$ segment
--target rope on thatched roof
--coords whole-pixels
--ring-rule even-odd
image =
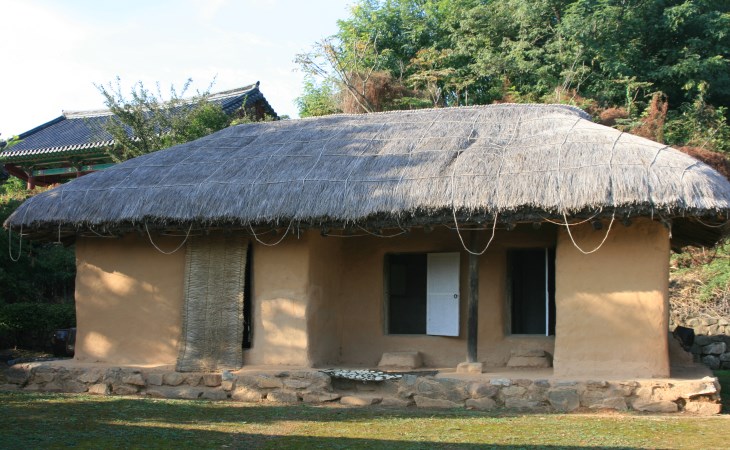
[[[286,227],[285,236],[304,228],[329,228],[400,229],[453,222],[458,229],[477,223],[509,224],[550,219],[568,227],[568,220],[580,220],[600,210],[600,218],[652,217],[656,212],[683,222],[701,219],[712,226],[730,218],[730,183],[706,165],[666,146],[593,123],[577,108],[554,105],[499,105],[335,116],[234,126],[186,144],[132,159],[101,172],[88,175],[29,199],[6,222],[6,227],[20,228],[42,238],[61,225],[65,237],[96,227],[113,233],[174,227],[180,229],[238,228],[260,234],[260,229]],[[689,243],[700,233],[702,242],[712,242],[730,231],[728,225],[712,228],[696,224],[678,228]]]

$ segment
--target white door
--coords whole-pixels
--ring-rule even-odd
[[[430,335],[459,336],[459,269],[460,257],[459,253],[428,253],[427,258],[427,328],[426,333]]]

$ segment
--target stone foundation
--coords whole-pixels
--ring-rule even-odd
[[[700,362],[712,370],[730,370],[730,321],[722,318],[698,317],[687,320],[683,325],[694,330],[695,336],[695,340],[693,345],[690,350],[696,362]]]
[[[316,370],[222,372],[218,373],[183,373],[150,369],[126,368],[69,367],[40,362],[15,365],[6,371],[0,390],[82,393],[101,395],[134,395],[161,398],[222,400],[248,402],[301,403],[336,403],[352,406],[376,405],[398,407],[442,408],[461,408],[481,410],[506,409],[542,412],[569,412],[581,409],[660,412],[684,412],[700,414],[716,414],[720,412],[720,387],[716,378],[708,377],[694,380],[618,381],[569,381],[550,379],[531,379],[487,378],[487,374],[473,379],[405,375],[399,380],[370,382],[336,379]]]

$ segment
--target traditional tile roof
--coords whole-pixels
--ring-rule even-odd
[[[64,111],[63,115],[48,122],[19,135],[20,142],[5,151],[0,152],[0,163],[21,163],[27,161],[45,160],[85,153],[92,149],[113,145],[113,137],[105,131],[104,126],[113,114],[108,110],[94,110],[92,111]],[[242,107],[244,100],[247,107],[262,102],[264,113],[275,117],[276,114],[258,88],[259,82],[240,88],[212,94],[209,98],[211,102],[218,103],[227,114],[231,114]]]

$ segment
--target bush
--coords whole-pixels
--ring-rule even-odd
[[[0,343],[5,347],[18,347],[37,349],[45,349],[49,347],[52,334],[54,330],[76,326],[75,308],[74,304],[22,303],[0,305]]]

